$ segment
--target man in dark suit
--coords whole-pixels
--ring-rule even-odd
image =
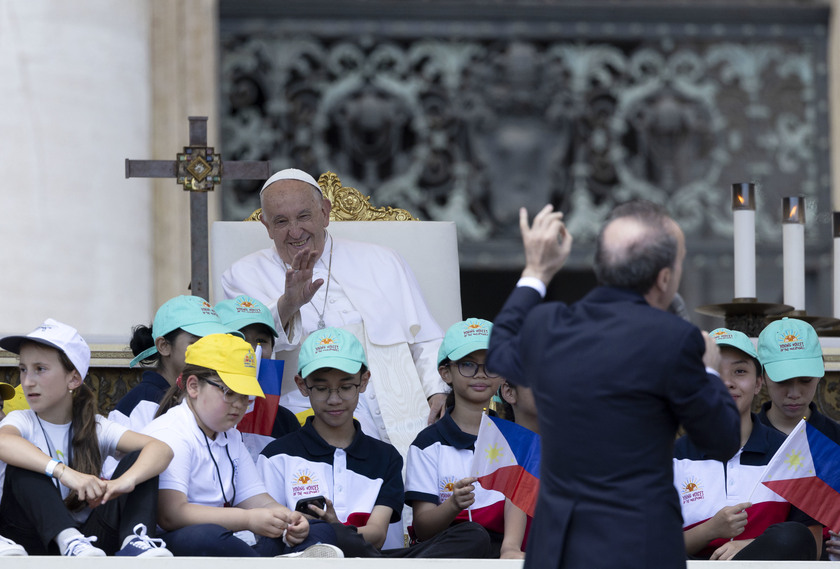
[[[541,303],[546,287],[570,254],[572,238],[562,222],[563,214],[546,205],[529,228],[527,212],[520,210],[520,223],[527,262],[521,279],[495,321],[487,359],[488,367],[517,384],[533,388],[543,442],[539,500],[528,542],[525,567],[604,568],[661,568],[686,567],[679,500],[673,484],[672,459],[676,430],[681,423],[697,446],[716,459],[726,461],[740,448],[739,414],[717,371],[721,353],[711,339],[688,322],[666,311],[678,288],[685,254],[684,235],[676,223],[658,206],[648,202],[631,202],[615,209],[600,232],[596,248],[595,271],[600,285],[576,304]]]

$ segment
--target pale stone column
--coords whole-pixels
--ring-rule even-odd
[[[90,341],[126,341],[132,324],[149,320],[152,313],[152,255],[149,247],[151,184],[145,180],[125,181],[124,158],[146,156],[149,150],[150,118],[149,71],[150,6],[146,0],[105,1],[101,0],[3,0],[0,4],[0,214],[0,247],[3,251],[0,272],[0,334],[27,333],[49,316],[75,326]]]
[[[218,14],[216,0],[151,0],[152,25],[151,44],[152,130],[151,159],[172,159],[189,143],[188,116],[208,116],[208,145],[218,147],[218,106],[217,102],[218,66]],[[154,180],[153,221],[154,309],[164,302],[177,294],[190,294],[187,288],[190,281],[190,245],[189,194],[172,180]],[[210,220],[219,219],[219,190],[211,194],[209,201]]]
[[[172,159],[188,142],[188,115],[208,115],[208,143],[218,145],[217,80],[217,0],[3,0],[0,4],[0,192],[0,246],[3,260],[0,275],[0,334],[26,333],[49,316],[76,326],[90,342],[126,342],[132,325],[150,322],[158,306],[171,296],[188,292],[190,254],[188,196],[173,180],[124,179],[124,159]],[[210,198],[211,219],[218,217],[217,194]]]

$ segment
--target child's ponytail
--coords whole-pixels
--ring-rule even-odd
[[[73,435],[71,443],[72,452],[69,466],[79,472],[99,477],[103,466],[97,433],[96,417],[98,413],[98,409],[94,392],[83,382],[73,393],[71,430]],[[75,492],[71,492],[65,501],[68,508],[72,511],[82,509],[86,505],[79,500]],[[71,372],[75,368],[63,351],[59,351],[59,358],[66,369]]]

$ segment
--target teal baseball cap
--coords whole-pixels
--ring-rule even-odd
[[[493,324],[489,321],[476,318],[469,318],[463,321],[453,324],[447,331],[438,352],[438,366],[446,359],[456,361],[475,351],[488,349],[490,336]]]
[[[155,340],[175,330],[181,329],[200,338],[212,334],[232,334],[243,337],[241,333],[236,330],[232,330],[227,326],[223,325],[218,315],[211,305],[203,298],[196,296],[181,295],[166,301],[158,310],[153,321],[152,335]],[[131,368],[141,361],[158,352],[157,347],[153,345],[132,359],[129,364]]]
[[[363,365],[367,366],[364,348],[357,338],[352,333],[340,328],[326,328],[312,333],[303,341],[298,358],[298,364],[300,376],[305,378],[318,369],[329,368],[335,368],[347,373],[357,373]]]
[[[275,338],[279,337],[274,324],[274,319],[268,307],[261,302],[246,295],[240,295],[233,299],[229,299],[218,302],[214,307],[223,325],[239,331],[249,325],[260,324],[267,326]]]
[[[768,378],[776,383],[799,377],[823,377],[825,373],[822,351],[818,335],[811,325],[801,320],[793,318],[784,318],[772,322],[761,331],[758,340],[758,356]]]
[[[747,335],[741,332],[732,330],[725,328],[718,328],[709,332],[709,336],[719,345],[729,346],[738,349],[754,359],[758,360],[758,355],[755,347]]]

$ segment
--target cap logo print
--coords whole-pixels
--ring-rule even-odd
[[[782,352],[786,351],[801,350],[805,349],[804,341],[801,340],[794,331],[789,329],[787,330],[783,330],[778,333],[776,339],[779,344],[779,347]]]
[[[254,305],[254,303],[243,299],[236,302],[236,312],[241,313],[258,314],[261,312],[259,308]]]
[[[244,366],[248,368],[255,368],[256,366],[255,356],[253,352],[249,352],[245,355],[244,360]]]
[[[318,342],[314,349],[315,356],[324,352],[339,352],[341,349],[341,347],[332,336],[327,335],[321,338]]]

